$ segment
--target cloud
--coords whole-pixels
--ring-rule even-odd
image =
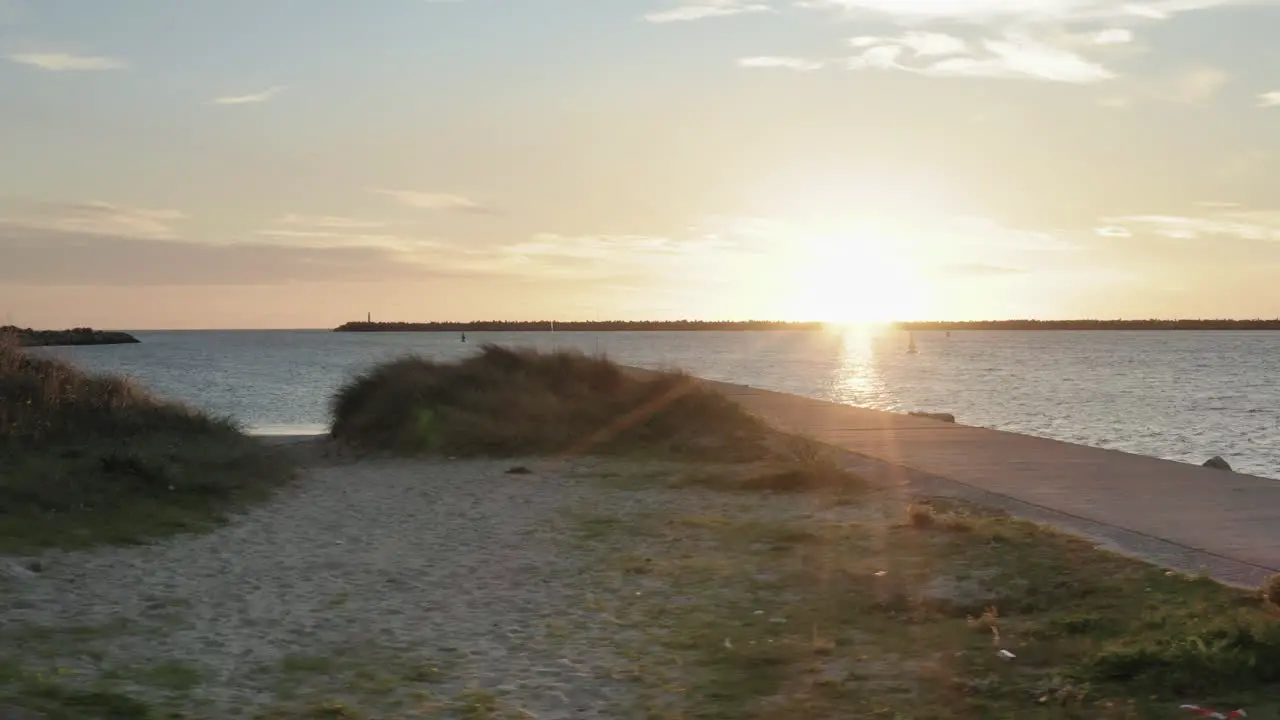
[[[650,277],[668,280],[678,277],[705,278],[716,274],[717,267],[723,272],[726,250],[734,251],[734,243],[713,235],[699,235],[677,238],[636,235],[566,236],[552,233],[539,233],[524,241],[501,246],[496,254],[485,261],[484,267],[494,271],[540,278],[593,279]]]
[[[1244,240],[1280,242],[1280,210],[1245,210],[1232,207],[1223,207],[1219,211],[1197,216],[1151,214],[1111,217],[1102,219],[1108,226],[1099,229],[1098,234],[1108,237],[1128,237],[1139,234],[1144,234],[1178,240],[1192,240],[1209,237],[1228,237]]]
[[[45,70],[58,72],[67,71],[100,71],[122,69],[129,67],[127,63],[120,59],[106,56],[86,56],[57,52],[31,52],[27,53],[15,53],[7,56],[10,61],[35,67]]]
[[[312,282],[379,282],[470,274],[447,266],[435,267],[429,254],[415,256],[378,246],[313,247],[258,243],[210,244],[49,229],[0,222],[0,283],[29,286],[168,286],[191,285],[271,285]]]
[[[979,216],[959,216],[948,219],[942,229],[952,247],[1006,252],[1010,251],[1042,253],[1056,253],[1076,251],[1080,249],[1079,245],[1059,233],[1027,230],[1005,226],[991,218]]]
[[[1095,228],[1094,233],[1101,237],[1114,238],[1127,238],[1132,236],[1132,231],[1126,227],[1113,225],[1108,225]]]
[[[1011,37],[1004,40],[983,40],[983,46],[989,54],[984,57],[957,57],[941,60],[924,70],[926,74],[942,76],[960,76],[1002,78],[1031,78],[1058,82],[1082,84],[1098,82],[1115,77],[1114,73],[1101,65],[1069,51],[1043,44],[1026,37]]]
[[[366,220],[341,216],[317,215],[308,215],[289,213],[276,218],[273,223],[278,225],[299,226],[346,229],[359,228],[376,228],[385,226],[386,222]]]
[[[235,96],[225,96],[216,98],[210,101],[210,104],[225,105],[233,105],[250,104],[267,102],[286,90],[287,86],[274,86],[259,92],[250,94]]]
[[[825,67],[825,62],[793,57],[763,56],[752,57],[742,58],[738,61],[739,66],[746,68],[784,69],[798,71],[813,71]]]
[[[910,31],[898,37],[859,36],[850,39],[849,44],[856,48],[870,48],[878,46],[894,46],[911,51],[916,57],[941,56],[967,53],[969,46],[965,40],[955,36],[934,32]]]
[[[446,248],[445,244],[436,240],[387,234],[348,233],[325,231],[279,230],[278,229],[260,229],[256,234],[273,240],[273,244],[291,247],[311,247],[320,248],[343,247],[361,247],[409,253],[417,253],[425,250]]]
[[[372,191],[392,198],[404,205],[413,208],[433,211],[484,214],[492,213],[492,210],[471,199],[461,195],[446,193],[426,192],[410,190],[374,189]]]
[[[1113,78],[1114,73],[1101,65],[1068,50],[1052,46],[1023,35],[1011,34],[1000,40],[982,40],[981,51],[973,50],[960,38],[934,33],[911,32],[899,37],[857,37],[850,40],[850,45],[863,51],[848,61],[848,68],[858,70],[898,70],[939,77],[1026,78],[1077,84],[1093,83]],[[913,61],[922,57],[938,58],[922,63]],[[909,53],[912,63],[902,59]]]
[[[1272,91],[1260,93],[1257,97],[1258,107],[1269,108],[1280,107],[1280,90]]]
[[[718,17],[767,12],[772,12],[772,8],[767,4],[745,0],[702,0],[698,2],[691,2],[668,10],[652,12],[643,16],[644,20],[654,23],[686,22]]]
[[[187,218],[183,212],[172,209],[150,209],[126,207],[98,200],[75,203],[33,203],[20,206],[14,216],[0,217],[0,221],[13,222],[40,228],[95,234],[115,234],[151,238],[172,238],[177,236],[172,223]]]
[[[1150,0],[1146,2],[1127,0],[813,0],[798,0],[797,5],[805,8],[833,10],[854,16],[879,15],[901,22],[940,21],[984,25],[1002,25],[1052,24],[1087,21],[1128,21],[1165,19],[1179,13],[1227,5],[1262,4],[1270,0]]]
[[[1133,34],[1131,30],[1123,28],[1109,28],[1099,31],[1093,35],[1092,42],[1097,45],[1108,45],[1125,44],[1130,43],[1133,39]]]

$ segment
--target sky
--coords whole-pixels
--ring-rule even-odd
[[[952,320],[1014,318],[1278,317],[1280,303],[1280,0],[288,0],[0,0],[0,325],[137,329],[331,327],[349,320],[618,319]]]

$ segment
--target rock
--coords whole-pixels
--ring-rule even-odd
[[[1204,467],[1227,471],[1232,471],[1232,468],[1226,460],[1220,456],[1215,456],[1203,463]]]
[[[528,468],[524,466],[515,466],[505,471],[505,474],[514,474],[523,475],[532,474],[532,471]]]
[[[954,415],[949,413],[912,412],[908,414],[913,417],[917,417],[936,420],[944,422],[955,423],[956,419]]]

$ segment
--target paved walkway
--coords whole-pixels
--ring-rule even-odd
[[[1094,538],[1116,549],[1183,571],[1202,571],[1230,584],[1254,587],[1267,575],[1280,572],[1280,481],[1104,449],[848,406],[726,383],[709,384],[778,427],[806,435],[863,456],[864,470],[935,492],[967,496],[1011,509],[1016,514]]]

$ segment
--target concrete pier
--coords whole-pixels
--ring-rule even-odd
[[[856,407],[731,384],[707,381],[713,387],[780,429],[800,433],[856,454],[864,471],[932,493],[959,496],[1004,508],[1016,515],[1089,537],[1115,550],[1186,572],[1203,572],[1231,585],[1256,587],[1265,576],[1280,572],[1280,481],[1160,459],[1024,435]]]

